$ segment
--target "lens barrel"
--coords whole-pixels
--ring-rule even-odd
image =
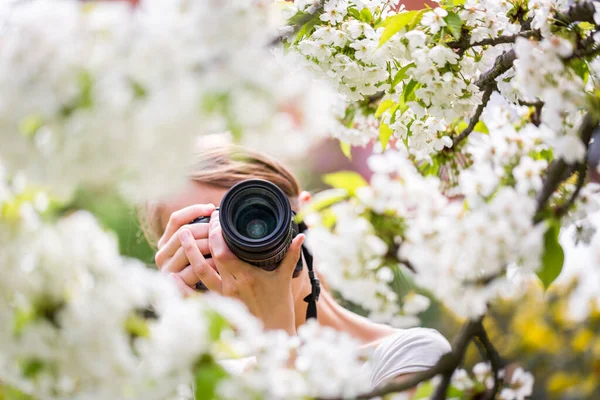
[[[291,206],[287,197],[281,189],[269,181],[257,179],[249,179],[232,186],[222,199],[219,212],[220,223],[224,238],[231,251],[239,258],[251,264],[267,270],[276,269],[280,261],[284,258],[293,238],[297,233],[293,223]]]

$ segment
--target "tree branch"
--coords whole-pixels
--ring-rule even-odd
[[[450,371],[446,371],[443,375],[442,380],[436,388],[436,389],[432,396],[431,395],[431,400],[442,400],[446,399],[447,390],[450,384],[452,375],[453,375],[454,370]]]
[[[519,37],[530,37],[541,38],[541,33],[537,30],[527,30],[511,35],[504,35],[493,38],[487,38],[470,44],[470,36],[466,36],[457,41],[448,42],[447,46],[452,48],[459,49],[459,54],[470,48],[474,47],[490,45],[493,46],[501,44],[512,43]]]
[[[513,63],[516,58],[516,54],[514,49],[509,50],[511,51],[505,52],[496,58],[495,62],[492,68],[485,73],[481,74],[479,80],[474,83],[480,88],[484,87],[495,81],[496,78],[501,75],[507,71],[512,67]]]
[[[431,379],[439,374],[452,373],[461,363],[468,346],[475,336],[479,334],[483,328],[482,325],[482,318],[475,320],[470,320],[465,323],[453,341],[452,351],[442,356],[438,362],[432,367],[425,371],[417,373],[402,381],[389,383],[377,388],[370,392],[359,395],[354,399],[361,400],[366,400],[375,397],[381,397],[387,394],[405,391],[417,386],[420,383]],[[341,398],[330,398],[326,400],[344,400]]]
[[[491,342],[483,326],[477,337],[478,341],[482,344],[486,352],[487,357],[490,361],[494,377],[494,384],[492,388],[484,394],[483,400],[493,400],[499,391],[503,384],[504,378],[499,376],[504,364],[497,350]]]
[[[592,1],[588,1],[586,2],[581,2],[571,5],[566,15],[564,22],[570,23],[575,22],[588,22],[593,24],[595,23],[594,18],[595,8]]]
[[[545,180],[542,188],[537,197],[537,207],[534,219],[534,223],[540,222],[543,218],[542,213],[546,206],[549,199],[563,181],[571,175],[575,169],[575,165],[569,165],[562,158],[555,161],[548,167]],[[579,136],[586,147],[588,148],[592,133],[597,126],[597,122],[591,113],[587,113],[584,117],[579,129]],[[575,198],[571,201],[575,202]]]
[[[583,162],[577,164],[575,170],[578,174],[577,180],[576,187],[574,191],[567,202],[559,207],[555,211],[555,217],[560,218],[566,214],[574,203],[584,185],[587,173],[588,168],[587,163]]]
[[[470,135],[479,121],[482,113],[490,99],[491,95],[494,90],[496,86],[494,85],[488,85],[485,90],[482,97],[482,102],[477,108],[468,125],[460,134],[453,139],[453,147],[457,146],[460,142]]]

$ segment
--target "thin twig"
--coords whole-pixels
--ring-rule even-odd
[[[482,102],[478,106],[467,127],[457,136],[453,140],[453,147],[457,146],[460,142],[470,135],[479,121],[481,115],[483,111],[490,99],[491,95],[495,88],[495,85],[488,85],[485,90],[482,97]]]
[[[548,201],[552,195],[564,180],[566,179],[574,172],[576,165],[568,165],[563,159],[559,159],[550,164],[547,170],[545,180],[542,188],[537,197],[537,207],[534,219],[535,224],[539,222],[543,219],[542,213],[546,206]],[[579,136],[583,143],[588,148],[592,133],[598,123],[591,113],[587,113],[584,117],[579,129]],[[576,201],[574,197],[573,202]]]
[[[511,35],[503,35],[493,38],[487,38],[470,44],[470,36],[466,36],[457,41],[449,42],[446,46],[453,48],[458,49],[463,51],[469,48],[490,45],[494,46],[499,44],[514,43],[518,37],[534,37],[538,38],[541,37],[541,33],[537,30],[527,30]]]
[[[484,348],[488,359],[489,359],[494,377],[494,384],[492,388],[485,393],[483,400],[493,400],[503,384],[503,378],[500,374],[504,364],[497,350],[491,342],[483,326],[481,330],[478,334],[477,338]]]
[[[544,102],[540,101],[542,100],[532,101],[530,102],[522,100],[518,100],[518,104],[521,106],[536,107],[540,107],[544,105]]]
[[[566,203],[558,207],[555,211],[555,217],[560,218],[566,214],[574,203],[584,185],[587,173],[588,166],[586,162],[581,162],[576,166],[575,171],[578,173],[576,187],[575,189]]]

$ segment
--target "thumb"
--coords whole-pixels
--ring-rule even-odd
[[[288,250],[284,258],[281,263],[281,267],[280,269],[290,273],[291,274],[295,268],[300,257],[301,253],[302,246],[305,240],[305,234],[298,234],[292,241]]]

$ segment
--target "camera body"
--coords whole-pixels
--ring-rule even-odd
[[[258,179],[250,179],[241,182],[231,187],[224,196],[219,207],[219,218],[224,239],[232,252],[240,259],[252,265],[269,271],[277,268],[287,252],[294,237],[299,234],[299,228],[294,219],[294,213],[287,197],[281,189],[269,181]],[[294,277],[299,274],[304,264],[300,256],[294,272]],[[200,217],[190,223],[210,223],[210,217]]]

